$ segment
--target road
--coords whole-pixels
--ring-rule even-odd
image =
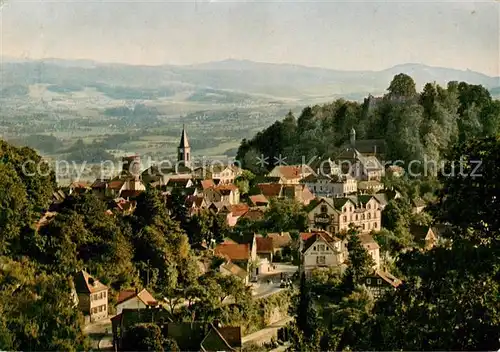
[[[284,288],[280,288],[280,283],[282,274],[287,277],[291,277],[298,269],[298,267],[293,265],[287,264],[276,263],[276,269],[269,273],[259,275],[258,282],[253,284],[253,295],[254,299],[262,298],[264,297],[281,291]]]

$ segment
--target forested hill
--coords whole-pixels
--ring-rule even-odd
[[[370,96],[360,103],[339,99],[331,103],[304,108],[298,119],[290,113],[281,121],[277,121],[250,140],[243,140],[239,148],[237,157],[245,167],[257,172],[263,172],[256,167],[256,158],[264,155],[270,163],[267,168],[272,168],[275,157],[286,157],[287,164],[300,162],[304,156],[308,160],[315,156],[322,157],[332,156],[349,137],[349,132],[354,126],[357,139],[385,139],[387,146],[386,160],[423,160],[425,155],[428,160],[441,160],[452,144],[472,138],[495,135],[499,132],[500,114],[500,101],[493,100],[488,90],[482,86],[453,81],[443,87],[434,83],[427,83],[421,92],[417,92],[414,80],[406,74],[397,74],[393,79],[384,96],[375,98]]]

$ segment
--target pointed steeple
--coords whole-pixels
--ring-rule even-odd
[[[189,148],[189,144],[187,134],[185,129],[185,125],[183,123],[183,126],[179,148]]]
[[[191,152],[187,135],[184,123],[183,126],[180,143],[178,148],[178,162],[179,162],[186,167],[190,167],[191,156]]]

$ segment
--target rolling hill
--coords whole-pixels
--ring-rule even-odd
[[[407,64],[399,65],[380,71],[344,71],[287,64],[275,64],[255,62],[246,60],[228,60],[183,66],[139,66],[120,64],[108,64],[85,60],[67,60],[57,59],[35,60],[10,60],[5,57],[0,68],[3,92],[9,96],[26,94],[24,87],[35,84],[53,85],[55,89],[61,92],[82,90],[87,87],[92,87],[114,97],[119,94],[131,100],[136,94],[138,99],[153,99],[175,95],[180,92],[190,92],[191,99],[211,99],[207,95],[207,91],[217,99],[232,101],[242,98],[247,100],[254,95],[282,98],[290,98],[303,100],[341,96],[358,97],[368,94],[383,94],[394,74],[407,73],[413,77],[419,88],[425,83],[434,81],[440,84],[445,84],[450,80],[465,81],[472,84],[482,84],[490,90],[500,86],[500,77],[492,77],[473,71],[428,66],[421,64]],[[232,91],[235,95],[234,99],[230,96]],[[148,94],[140,94],[145,89]]]

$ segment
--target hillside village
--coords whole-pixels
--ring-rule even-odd
[[[234,164],[195,167],[186,127],[183,127],[178,148],[178,162],[174,168],[162,169],[154,166],[142,171],[140,156],[123,157],[121,173],[110,179],[98,179],[90,184],[76,182],[54,193],[51,209],[40,222],[46,222],[57,214],[58,205],[71,195],[89,193],[108,203],[107,216],[128,216],[137,208],[137,198],[150,187],[160,191],[171,216],[177,206],[183,208],[188,219],[204,213],[223,219],[226,236],[217,241],[213,238],[208,242],[204,239],[191,245],[199,251],[198,265],[204,270],[206,266],[206,253],[219,258],[218,271],[223,275],[233,276],[249,287],[258,298],[263,286],[274,294],[289,286],[289,278],[297,278],[303,273],[308,278],[319,271],[337,272],[340,276],[346,269],[349,261],[348,232],[353,230],[372,260],[372,271],[360,280],[377,299],[403,282],[391,273],[374,235],[382,229],[382,214],[389,201],[403,197],[397,190],[387,189],[382,182],[387,171],[394,177],[401,177],[403,169],[392,166],[385,169],[379,158],[383,158],[384,140],[357,140],[354,128],[350,131],[349,141],[345,144],[338,158],[325,160],[319,167],[304,165],[277,165],[266,175],[253,182],[252,193],[237,183],[244,179],[245,171]],[[118,349],[122,348],[121,335],[129,324],[130,314],[139,314],[137,310],[150,309],[142,318],[165,321],[166,335],[175,337],[177,329],[188,329],[192,335],[196,333],[192,328],[174,323],[167,313],[162,311],[161,299],[154,298],[147,290],[128,289],[118,293],[113,321],[113,342]],[[287,200],[299,205],[306,215],[306,228],[283,232],[242,232],[238,226],[241,222],[262,220],[273,203]],[[108,288],[82,270],[75,278],[75,290],[79,308],[85,315],[89,325],[111,316]],[[236,327],[219,327],[205,323],[206,327],[199,326],[199,347],[208,351],[206,339],[215,339],[235,350],[241,348],[241,332],[235,335]],[[435,226],[414,226],[409,229],[411,234],[420,238],[420,250],[430,250],[439,241],[439,232]],[[289,256],[288,276],[275,267]],[[415,214],[423,211],[426,202],[418,198],[412,210]],[[272,285],[270,278],[278,275],[280,279]],[[347,162],[349,170],[341,169]]]
[[[117,174],[88,183],[76,180],[67,187],[58,187],[47,163],[32,149],[15,147],[0,140],[0,181],[5,194],[0,205],[6,226],[0,229],[0,282],[5,289],[1,291],[0,342],[8,350],[195,350],[204,351],[335,350],[403,349],[426,350],[427,337],[440,336],[432,345],[434,349],[472,347],[485,350],[497,344],[496,276],[497,217],[494,190],[499,142],[496,137],[473,138],[467,135],[468,125],[461,125],[468,113],[460,108],[461,119],[450,123],[436,101],[422,125],[426,152],[434,150],[426,123],[433,125],[436,111],[444,114],[439,120],[451,136],[454,123],[464,143],[452,139],[439,152],[452,158],[439,171],[420,177],[411,176],[408,168],[384,161],[402,154],[407,162],[414,159],[415,145],[406,139],[371,138],[361,125],[346,121],[351,102],[334,102],[346,116],[323,115],[332,105],[304,109],[297,120],[291,113],[251,139],[242,141],[236,161],[197,160],[186,127],[182,126],[175,161],[143,166],[140,155],[124,156]],[[386,98],[369,97],[359,112],[364,123],[383,120],[408,105],[421,109],[433,88],[440,92],[444,105],[455,93],[453,84],[446,91],[431,87],[420,94],[400,88],[412,78],[399,74]],[[465,164],[468,177],[450,172],[464,155],[483,161],[484,177],[473,176],[473,166]],[[330,145],[328,139],[313,140],[322,127],[336,122],[335,133],[345,132],[333,148],[318,152],[318,147]],[[456,312],[466,310],[471,317],[478,313],[477,305],[489,319],[457,321]],[[482,88],[459,84],[465,97],[481,97]],[[500,110],[495,101],[484,99],[482,109],[489,114]],[[390,339],[392,332],[420,338]],[[310,162],[295,162],[302,151]],[[477,342],[475,331],[490,331]],[[443,314],[454,322],[451,328],[442,321]],[[47,342],[38,336],[59,336]],[[469,307],[462,303],[470,298],[474,303]],[[405,134],[409,127],[401,125],[399,130]],[[290,155],[290,165],[282,154]],[[24,329],[34,323],[37,329]]]

